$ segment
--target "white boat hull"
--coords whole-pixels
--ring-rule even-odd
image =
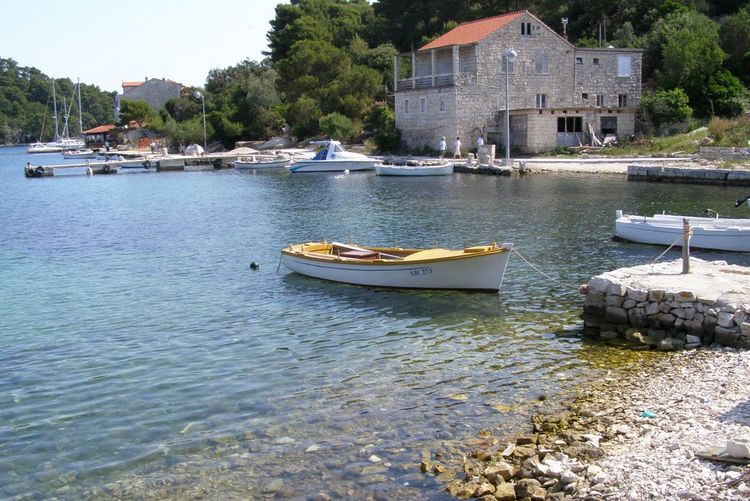
[[[97,157],[97,153],[95,151],[88,149],[82,149],[78,150],[63,150],[62,153],[63,158],[68,159],[92,159]]]
[[[311,160],[299,160],[289,167],[289,171],[293,173],[324,172],[362,171],[375,169],[380,162],[376,160]]]
[[[740,219],[734,221],[730,219],[698,218],[688,218],[692,229],[692,235],[689,243],[690,247],[708,249],[728,251],[750,252],[750,220]],[[616,236],[622,239],[640,243],[683,246],[683,226],[682,217],[674,216],[665,216],[646,217],[625,215],[616,219],[615,226]]]
[[[287,166],[291,163],[291,158],[282,158],[278,159],[268,160],[260,159],[256,159],[256,161],[246,161],[239,159],[233,162],[234,168],[240,170],[252,170],[275,169],[283,168]]]
[[[289,270],[308,276],[338,282],[370,286],[419,289],[445,289],[498,291],[501,286],[504,274],[513,244],[503,244],[504,251],[457,259],[424,262],[414,261],[359,263],[347,263],[335,258],[327,259],[313,259],[301,254],[296,255],[282,252],[282,262]]]
[[[447,164],[419,166],[387,165],[380,165],[376,166],[376,175],[383,176],[425,176],[446,175],[450,175],[453,173],[454,165],[452,162]]]

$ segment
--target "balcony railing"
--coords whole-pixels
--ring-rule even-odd
[[[433,83],[433,76],[423,76],[398,80],[398,86],[397,90],[423,89],[433,87],[442,87],[455,85],[454,74],[450,73],[445,74],[434,75],[434,86]]]

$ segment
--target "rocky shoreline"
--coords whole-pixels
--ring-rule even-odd
[[[421,466],[424,472],[436,475],[448,492],[459,498],[477,498],[484,501],[525,499],[540,500],[640,500],[645,499],[686,500],[737,500],[750,498],[750,475],[746,459],[722,455],[719,460],[704,459],[703,455],[720,453],[723,447],[750,432],[750,352],[715,346],[682,352],[667,353],[595,381],[582,390],[565,411],[554,415],[536,415],[532,417],[532,429],[509,442],[487,430],[480,432],[474,450],[460,457],[455,451],[425,451]]]

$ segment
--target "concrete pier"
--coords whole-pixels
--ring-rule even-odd
[[[750,348],[750,268],[728,264],[723,261],[706,261],[690,257],[690,273],[682,274],[682,260],[619,269],[593,277],[588,284],[581,285],[581,292],[586,295],[583,308],[584,335],[602,339],[623,338],[638,344],[663,350],[671,350],[716,344],[738,348]]]
[[[629,165],[627,171],[629,181],[651,181],[679,183],[716,184],[734,186],[750,186],[750,169],[697,168],[678,166],[661,166]]]

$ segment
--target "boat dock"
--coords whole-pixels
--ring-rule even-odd
[[[115,160],[90,161],[75,163],[40,165],[32,165],[29,161],[24,168],[25,176],[30,178],[54,176],[56,172],[69,170],[80,171],[75,173],[90,175],[106,175],[117,174],[124,171],[151,171],[156,172],[179,171],[199,171],[224,169],[233,167],[233,162],[241,155],[227,153],[219,153],[197,156],[176,155],[160,156],[151,155],[140,158],[126,158],[122,157]]]

